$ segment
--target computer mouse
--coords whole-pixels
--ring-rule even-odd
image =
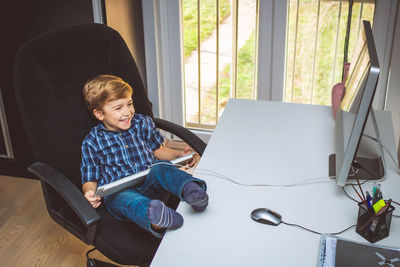
[[[255,221],[261,223],[275,226],[279,225],[282,221],[282,216],[276,212],[266,208],[260,208],[253,210],[251,213],[251,218]]]

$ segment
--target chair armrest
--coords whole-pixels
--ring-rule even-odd
[[[56,190],[60,195],[74,211],[78,216],[84,225],[88,228],[100,220],[100,216],[87,200],[79,189],[65,176],[47,164],[40,162],[36,162],[29,166],[28,170],[44,181]]]
[[[203,141],[197,136],[189,130],[179,125],[159,118],[155,118],[154,121],[156,125],[156,127],[166,131],[175,135],[180,138],[196,151],[200,155],[202,155],[205,149],[207,144]]]

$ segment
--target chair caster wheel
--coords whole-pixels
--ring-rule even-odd
[[[95,267],[96,266],[96,262],[92,259],[87,259],[87,267]]]

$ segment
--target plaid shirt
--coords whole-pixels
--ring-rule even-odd
[[[113,131],[107,130],[101,122],[91,130],[82,143],[82,151],[81,174],[82,184],[91,181],[97,181],[99,186],[115,181],[119,179],[146,169],[155,162],[153,151],[159,148],[165,140],[156,128],[154,123],[150,117],[135,113],[131,123],[130,129],[123,131]]]

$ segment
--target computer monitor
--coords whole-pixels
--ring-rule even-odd
[[[346,82],[346,92],[336,116],[335,135],[335,142],[336,154],[329,155],[329,175],[336,177],[337,186],[345,186],[347,179],[356,178],[355,175],[361,180],[378,180],[384,177],[384,168],[383,151],[380,142],[379,134],[372,105],[380,70],[378,59],[372,32],[370,21],[363,21],[361,27],[357,40],[354,55],[352,59],[348,79]],[[364,147],[361,141],[367,122],[371,124],[375,133],[375,138],[379,141],[372,145]],[[359,155],[361,150],[370,150],[372,156],[363,157]]]

